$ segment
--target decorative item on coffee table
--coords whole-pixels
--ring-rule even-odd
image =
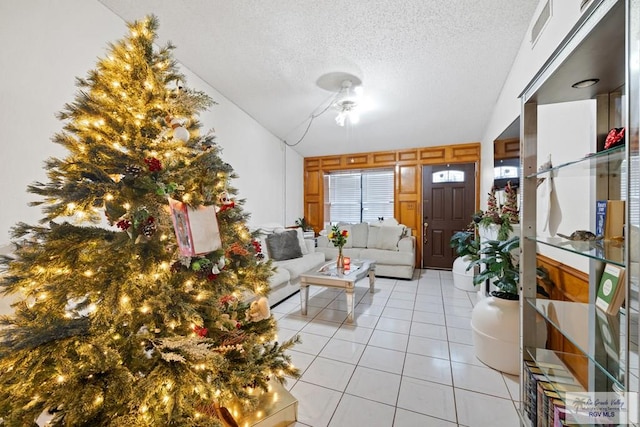
[[[331,231],[328,236],[329,241],[336,247],[338,248],[338,254],[336,266],[340,273],[344,272],[344,263],[343,246],[347,243],[347,239],[349,235],[347,230],[340,230],[339,225],[333,225]]]

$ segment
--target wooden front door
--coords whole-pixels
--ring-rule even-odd
[[[464,230],[471,221],[475,208],[475,163],[462,164],[436,165],[423,166],[423,204],[423,268],[451,269],[453,262],[457,255],[449,244],[451,236],[457,231]]]

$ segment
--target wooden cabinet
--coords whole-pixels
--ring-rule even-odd
[[[640,184],[640,156],[638,151],[640,100],[638,56],[640,52],[640,1],[601,0],[590,2],[577,23],[522,93],[521,134],[522,197],[520,278],[521,292],[521,352],[522,356],[520,416],[523,425],[548,425],[540,416],[554,410],[574,413],[575,396],[596,399],[622,399],[628,408],[627,419],[594,419],[594,414],[582,413],[579,421],[583,424],[629,422],[638,423],[639,343],[638,320],[638,266],[640,262]],[[551,177],[555,180],[576,180],[575,191],[584,196],[591,212],[587,229],[595,231],[595,201],[605,199],[621,199],[626,201],[624,241],[603,240],[578,242],[555,236],[546,238],[538,221],[538,206],[543,197],[538,190],[539,179]],[[596,111],[593,123],[588,124],[597,136],[587,153],[576,146],[574,158],[539,172],[539,166],[548,159],[538,158],[538,148],[542,142],[559,145],[572,144],[571,140],[539,141],[539,106],[589,99],[595,100]],[[537,292],[536,268],[542,248],[551,248],[550,252],[586,266],[585,282],[559,277],[549,298],[540,298]],[[607,263],[625,268],[625,305],[613,314],[607,314],[594,304],[603,270]],[[621,125],[627,128],[626,145],[604,151],[607,130]],[[536,340],[537,328],[546,328],[551,332],[544,346]],[[599,79],[595,85],[581,87],[575,83],[589,79]],[[562,218],[567,228],[571,226],[571,218]],[[545,261],[549,266],[557,262],[550,258]]]

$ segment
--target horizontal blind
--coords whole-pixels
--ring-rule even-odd
[[[384,171],[370,171],[362,173],[362,222],[374,222],[381,218],[394,218],[394,174],[392,170],[386,170]]]
[[[346,222],[355,223],[360,222],[361,212],[361,180],[360,173],[331,173],[329,179],[330,220],[332,223],[339,222]]]
[[[325,204],[328,204],[329,222],[333,223],[342,222],[376,222],[380,217],[392,218],[394,214],[394,170],[372,170],[370,171],[358,171],[336,172],[331,173],[325,181]]]

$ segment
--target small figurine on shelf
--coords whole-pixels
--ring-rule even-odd
[[[614,128],[610,130],[607,136],[605,141],[604,150],[616,147],[625,143],[625,130],[624,126],[619,128]]]

